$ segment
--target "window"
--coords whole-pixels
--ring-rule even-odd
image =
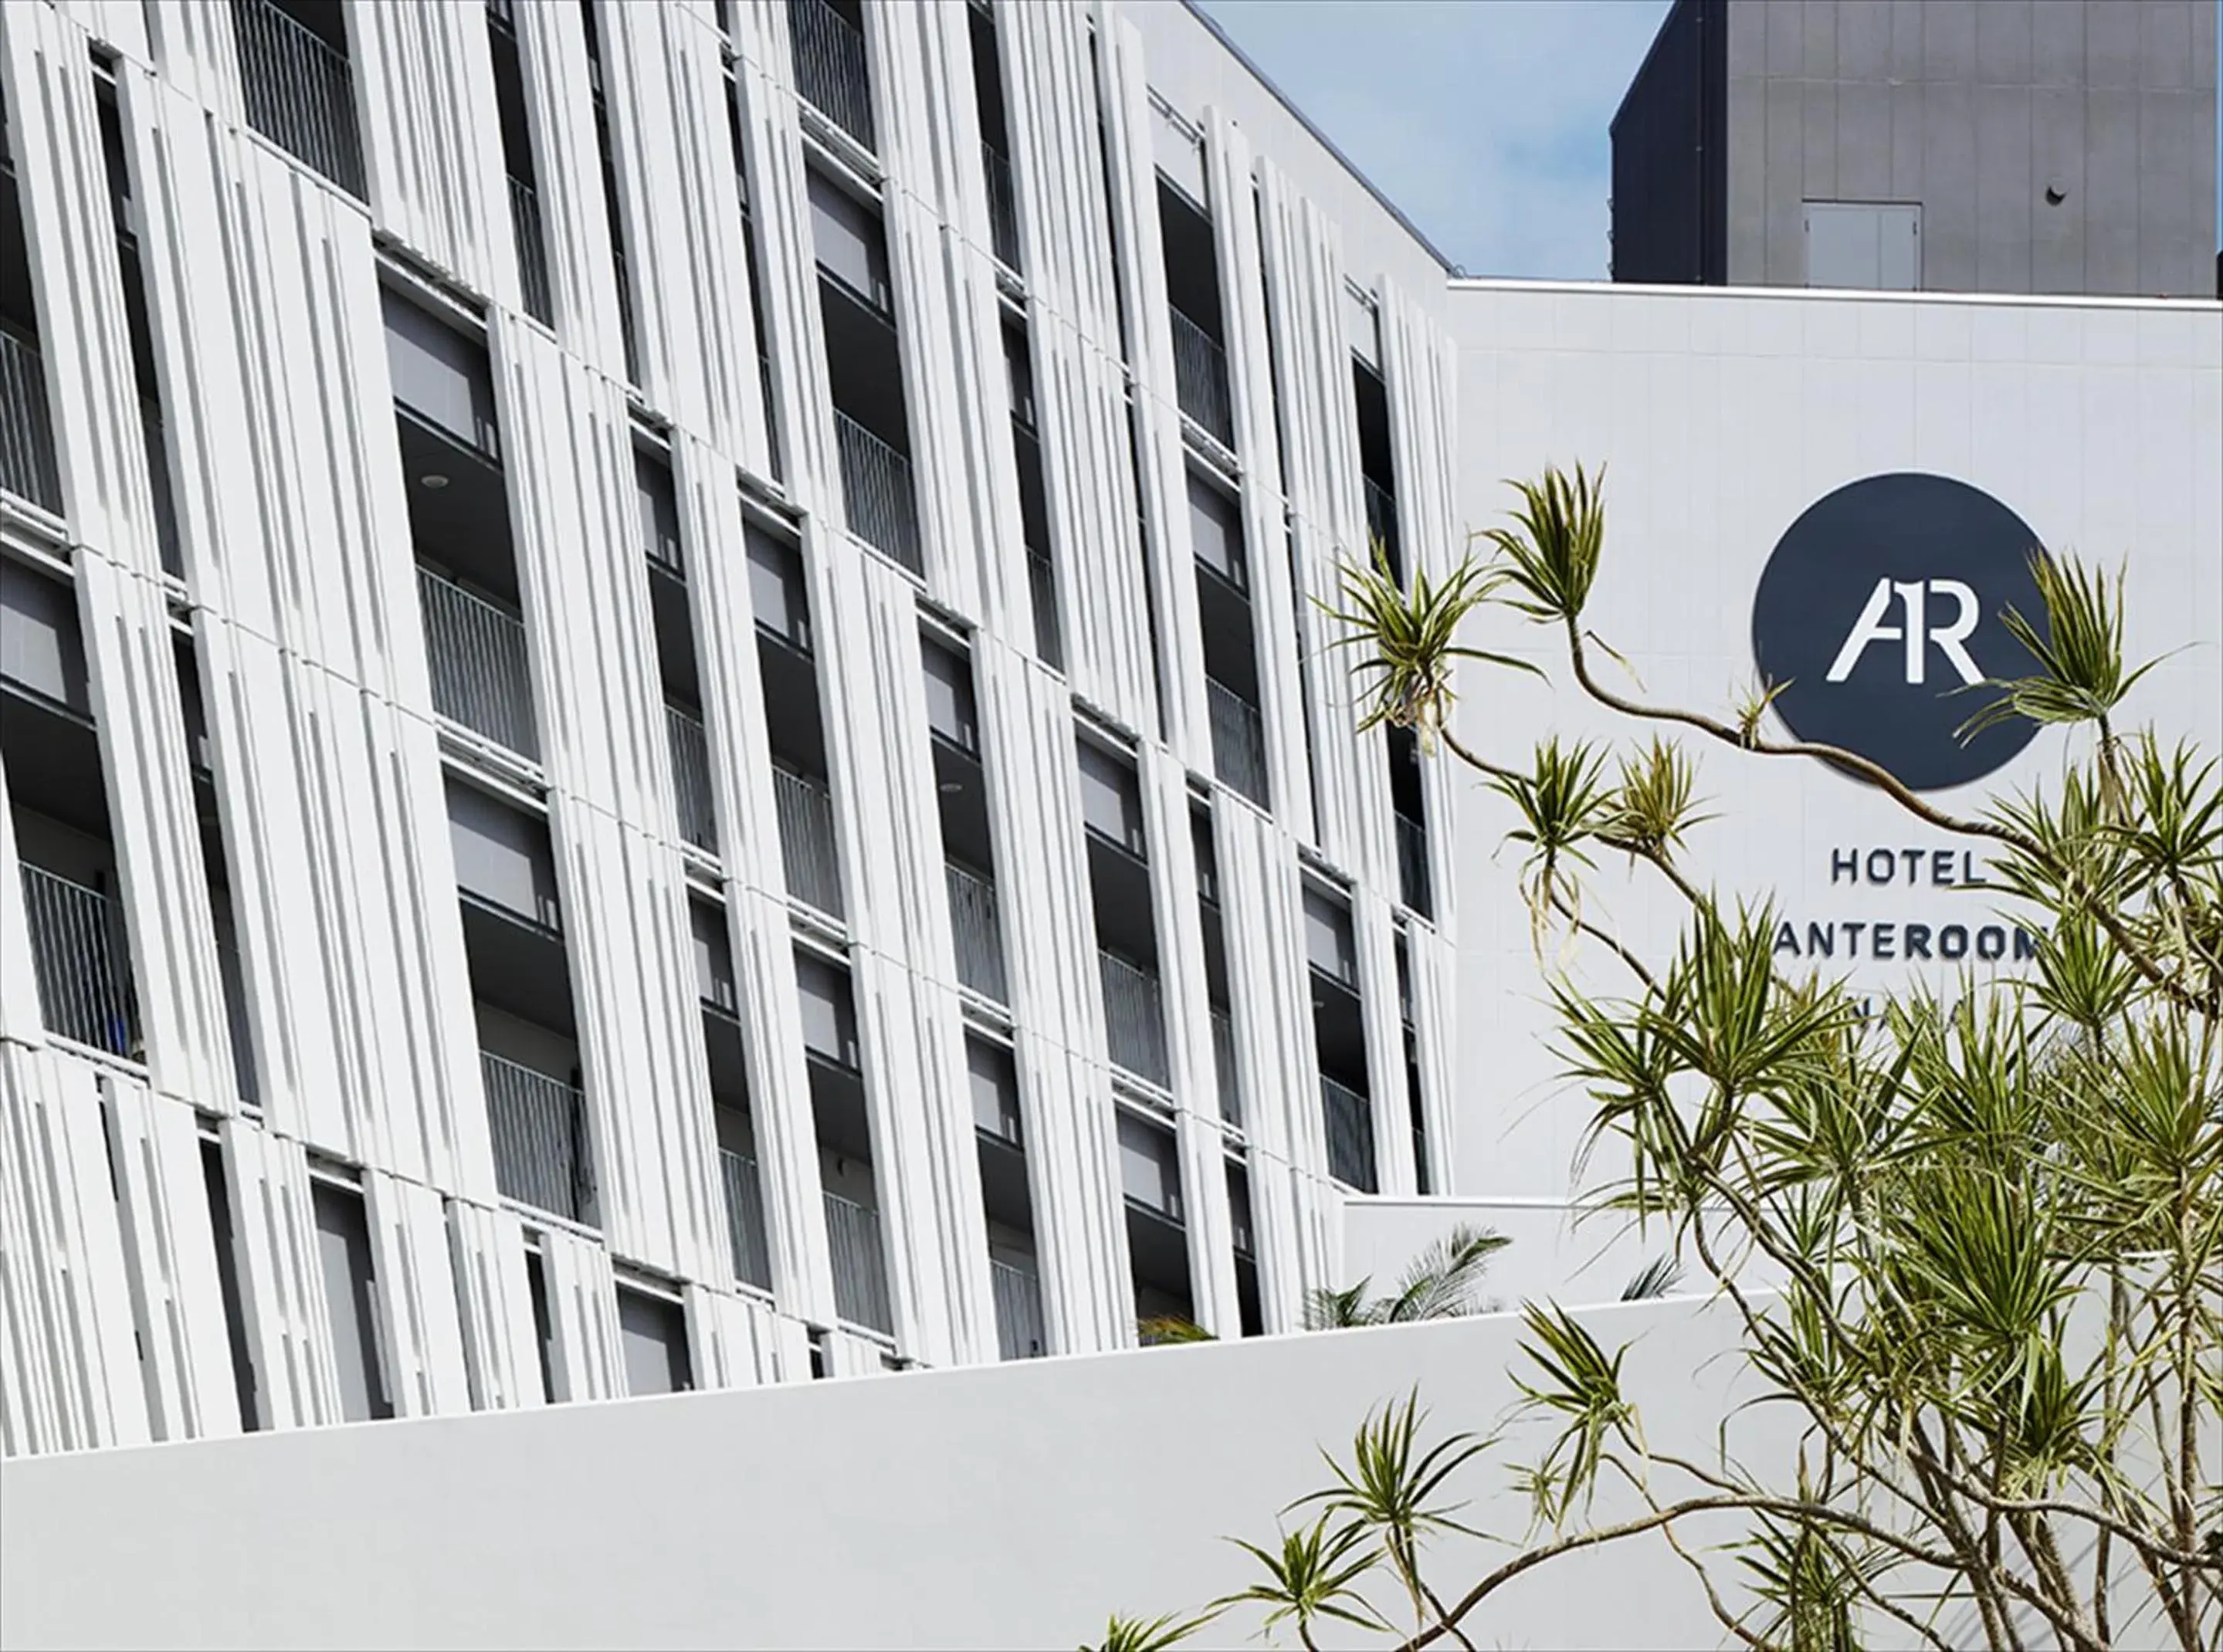
[[[55,703],[83,714],[90,715],[87,669],[74,594],[71,587],[0,556],[0,675]]]
[[[803,1039],[807,1052],[853,1071],[860,1066],[860,1055],[850,983],[841,967],[809,954],[797,953],[797,966]]]
[[[966,1052],[976,1125],[980,1130],[1016,1146],[1021,1140],[1021,1121],[1014,1058],[1010,1049],[970,1034],[966,1037]]]
[[[1322,892],[1307,888],[1303,896],[1307,958],[1313,969],[1347,985],[1356,985],[1357,977],[1355,942],[1349,908]]]
[[[1170,1131],[1124,1111],[1117,1118],[1122,1189],[1127,1198],[1178,1222],[1182,1216],[1181,1182],[1175,1138]]]
[[[1809,201],[1804,206],[1808,286],[1817,287],[1912,291],[1921,287],[1920,204]]]
[[[813,242],[818,266],[879,311],[886,313],[891,307],[885,235],[876,212],[814,170],[808,173],[807,185],[813,219]]]
[[[1242,532],[1236,504],[1192,472],[1187,479],[1193,543],[1196,556],[1239,589],[1245,586],[1246,577]]]
[[[319,1179],[312,1182],[312,1199],[327,1309],[330,1317],[343,1416],[350,1422],[389,1418],[394,1414],[383,1370],[373,1261],[362,1197],[360,1192]]]
[[[738,999],[729,941],[727,934],[724,908],[696,898],[689,901],[699,995],[702,1002],[730,1014],[737,1013]]]
[[[683,568],[677,506],[672,473],[669,464],[654,455],[635,449],[635,466],[641,525],[645,537],[645,550],[651,561],[677,573]]]
[[[552,1404],[569,1398],[559,1392],[555,1375],[556,1363],[553,1329],[547,1282],[545,1259],[539,1249],[529,1245],[525,1258],[530,1303],[533,1319],[538,1363],[546,1402]]]
[[[450,781],[447,791],[457,885],[461,891],[551,931],[561,927],[552,850],[546,823],[510,807],[475,788]]]
[[[808,598],[800,557],[796,550],[752,524],[744,527],[753,606],[757,625],[783,639],[799,651],[808,652],[810,646]]]
[[[954,650],[928,639],[922,643],[929,722],[933,732],[967,753],[978,752],[977,710],[973,695],[969,661]]]
[[[693,1388],[684,1313],[682,1304],[667,1297],[620,1285],[615,1293],[629,1395],[635,1396],[685,1391]]]
[[[1145,841],[1138,783],[1130,764],[1084,739],[1078,745],[1083,819],[1086,826],[1110,841],[1121,845],[1140,857],[1144,853]]]
[[[431,424],[490,456],[498,453],[493,383],[486,350],[482,342],[464,336],[425,311],[388,291],[381,292],[388,360],[395,401]]]

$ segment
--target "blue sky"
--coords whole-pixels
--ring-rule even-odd
[[[1475,274],[1603,280],[1607,272],[1608,124],[1668,7],[1668,0],[1199,0],[1233,41],[1447,256]]]

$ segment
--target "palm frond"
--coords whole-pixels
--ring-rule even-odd
[[[1515,594],[1508,603],[1539,623],[1577,624],[1588,600],[1599,565],[1603,537],[1603,468],[1594,478],[1578,463],[1571,476],[1554,467],[1546,467],[1537,481],[1509,481],[1521,498],[1521,506],[1510,512],[1513,527],[1487,530],[1485,537],[1499,553],[1489,566],[1496,580]]]

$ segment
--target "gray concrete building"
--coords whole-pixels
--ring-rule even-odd
[[[2206,298],[2217,293],[2217,5],[2214,0],[1677,0],[1613,121],[1612,276],[1621,281]]]

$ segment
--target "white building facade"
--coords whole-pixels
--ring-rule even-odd
[[[1333,1215],[1347,1190],[1406,1197],[1452,1190],[1450,809],[1406,743],[1354,732],[1351,688],[1318,600],[1376,536],[1407,572],[1453,559],[1456,363],[1441,261],[1184,8],[864,0],[494,0],[401,5],[378,0],[38,0],[0,13],[7,155],[0,857],[0,1445],[9,1455],[1121,1347],[1163,1316],[1228,1336],[1294,1329],[1307,1288],[1332,1282]]]

